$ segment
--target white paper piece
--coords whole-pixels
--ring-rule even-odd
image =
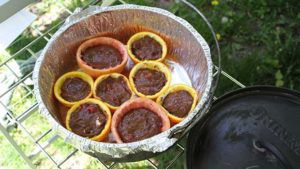
[[[1,6],[9,1],[10,0],[0,0],[0,6]]]
[[[180,84],[184,84],[188,86],[191,86],[192,88],[192,83],[190,77],[189,78],[188,74],[184,68],[180,64],[170,60],[165,61],[167,62],[169,69],[170,67],[172,77],[171,78],[171,85]]]
[[[23,9],[6,20],[4,22],[0,23],[0,49],[5,49],[10,45],[8,44],[12,43],[30,24],[38,17],[30,12],[25,8],[26,9]]]

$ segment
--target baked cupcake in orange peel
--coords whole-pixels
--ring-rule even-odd
[[[98,76],[114,72],[118,73],[122,72],[128,61],[128,57],[126,49],[124,45],[119,41],[115,39],[107,37],[98,37],[86,41],[81,44],[78,49],[76,55],[77,62],[80,68],[85,72],[93,77],[98,77]]]
[[[129,81],[132,89],[138,96],[142,97],[146,97],[151,99],[155,99],[156,98],[169,87],[171,79],[171,74],[169,69],[163,64],[159,62],[155,61],[145,61],[135,65],[132,69],[129,75]]]
[[[106,138],[110,131],[111,121],[111,113],[108,107],[102,102],[96,99],[89,98],[79,102],[72,106],[67,113],[66,120],[66,125],[67,129],[80,136],[91,139],[91,140],[100,141],[104,140]]]
[[[167,47],[166,43],[161,37],[156,34],[149,32],[140,32],[135,34],[129,39],[127,43],[127,47],[128,53],[133,62],[138,63],[143,61],[150,60],[162,62],[165,58],[167,54]]]
[[[87,98],[91,97],[92,93],[92,90],[94,81],[92,77],[87,74],[83,72],[69,72],[59,77],[54,86],[54,94],[58,101],[66,106],[70,107],[80,101]]]
[[[96,80],[94,84],[93,91],[93,95],[94,97],[99,99],[105,103],[110,109],[115,110],[123,103],[128,100],[134,96],[134,94],[131,89],[128,79],[123,75],[118,73],[112,73],[105,75],[99,76]]]
[[[151,100],[146,98],[136,98],[128,101],[121,105],[119,109],[113,114],[112,121],[111,130],[114,137],[118,143],[126,143],[138,141],[151,137],[165,131],[170,128],[170,122],[167,116],[165,111],[162,107]]]
[[[198,98],[197,93],[193,88],[185,85],[174,85],[164,92],[157,98],[156,102],[161,105],[162,105],[163,108],[167,110],[168,114],[168,116],[173,123],[178,123],[182,121],[188,114],[189,113],[193,111],[196,105],[197,101]]]

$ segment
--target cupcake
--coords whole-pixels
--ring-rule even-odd
[[[142,97],[146,97],[151,99],[155,99],[156,98],[169,87],[171,79],[171,74],[169,69],[163,64],[159,62],[155,61],[144,61],[134,66],[130,73],[129,77],[129,81],[131,86],[133,90],[138,96]]]
[[[94,82],[92,77],[85,73],[81,72],[69,72],[60,77],[59,78],[56,82],[54,86],[54,93],[59,102],[69,107],[84,99],[91,97],[92,93],[93,84]]]
[[[178,123],[182,121],[188,114],[188,113],[192,112],[196,105],[198,97],[197,96],[197,92],[191,87],[184,85],[174,85],[164,92],[158,97],[156,102],[162,106],[168,112],[168,116],[173,123]]]
[[[153,101],[149,99],[145,98],[136,98],[128,101],[121,105],[121,106],[114,114],[112,120],[112,124],[111,129],[115,139],[116,139],[117,143],[128,143],[138,141],[149,138],[162,132],[170,128],[170,122],[168,118],[164,109]]]
[[[91,98],[79,102],[71,107],[67,113],[66,120],[66,125],[67,129],[71,131],[80,136],[91,139],[91,140],[100,141],[104,140],[109,133],[110,132],[111,120],[111,113],[107,106],[102,102],[96,99],[91,99]]]
[[[98,37],[86,41],[80,45],[77,51],[76,56],[77,62],[80,68],[85,72],[93,77],[98,77],[98,76],[115,72],[119,73],[122,72],[127,63],[128,57],[125,46],[119,41],[115,39],[106,37]]]
[[[136,63],[149,60],[162,62],[165,58],[167,54],[167,46],[165,41],[159,36],[153,33],[149,32],[140,32],[135,34],[129,39],[129,40],[127,44],[128,48],[127,48],[130,58]]]
[[[117,73],[113,73],[111,74],[103,75],[97,78],[94,85],[93,91],[93,95],[94,97],[99,99],[105,103],[110,109],[114,110],[118,109],[121,104],[133,97],[134,93],[132,91],[128,80],[124,75]]]

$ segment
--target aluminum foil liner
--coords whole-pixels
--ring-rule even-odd
[[[187,132],[191,126],[207,112],[212,98],[213,65],[211,59],[209,46],[198,32],[186,21],[178,17],[167,11],[157,8],[132,5],[118,5],[120,6],[102,7],[93,6],[68,18],[66,22],[53,36],[37,60],[33,75],[36,96],[41,112],[51,123],[55,131],[70,144],[84,152],[102,160],[117,161],[135,161],[148,158],[165,151],[173,145],[182,137],[182,134]],[[181,77],[180,70],[184,69],[184,74],[188,75],[187,84],[191,83],[202,96],[194,111],[187,116],[184,121],[174,126],[170,129],[153,137],[141,141],[124,144],[118,144],[98,142],[78,136],[65,128],[59,112],[61,111],[58,102],[54,99],[53,90],[54,84],[58,77],[67,72],[78,68],[75,57],[76,50],[81,43],[89,38],[96,36],[107,36],[115,38],[126,44],[127,40],[135,33],[144,30],[152,31],[161,35],[168,45],[168,53],[171,59],[168,63],[173,70],[178,70],[176,77]],[[178,63],[180,66],[175,67]]]

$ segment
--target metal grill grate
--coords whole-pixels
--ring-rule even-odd
[[[34,115],[37,111],[38,106],[36,101],[34,100],[30,105],[26,106],[25,110],[21,112],[14,112],[14,107],[15,107],[22,103],[22,101],[29,97],[33,97],[33,89],[27,86],[26,81],[31,80],[32,72],[27,73],[22,76],[11,67],[10,62],[16,57],[25,53],[29,54],[33,57],[38,57],[39,52],[34,52],[32,47],[41,41],[48,42],[52,35],[64,22],[63,20],[44,32],[39,31],[36,27],[31,27],[38,32],[39,36],[16,52],[10,57],[0,63],[0,69],[5,68],[8,72],[12,74],[16,80],[9,88],[0,94],[0,107],[2,106],[7,112],[10,122],[18,125],[22,132],[26,134],[26,138],[30,139],[32,144],[36,148],[29,156],[22,150],[17,142],[10,134],[8,130],[4,125],[0,123],[0,130],[10,143],[16,150],[29,166],[31,168],[36,168],[32,161],[33,158],[39,154],[42,153],[55,167],[60,168],[73,156],[79,151],[75,149],[67,155],[60,160],[55,159],[47,150],[47,146],[48,148],[54,140],[62,139],[52,132],[51,126],[43,132],[38,136],[33,136],[31,133],[31,128],[27,128],[24,124],[28,118]],[[167,154],[173,158],[163,164],[164,168],[172,168],[175,162],[176,162],[180,159],[182,164],[184,161],[184,156],[183,156],[185,152],[184,143],[178,143],[172,148],[159,156]],[[27,94],[21,97],[17,102],[12,105],[7,106],[1,99],[5,97],[20,87],[24,88],[27,92]],[[229,79],[232,83],[232,84],[242,88],[245,86],[227,73],[222,70],[221,75]],[[155,168],[162,168],[159,164],[156,159],[149,159],[145,161],[150,167]],[[100,158],[99,160],[105,168],[114,168],[118,166],[118,163],[108,163],[102,162]],[[66,7],[65,7],[63,3],[59,4],[63,10],[70,16],[74,12]],[[90,5],[100,5],[101,2],[93,0],[88,3],[84,8],[88,7]],[[116,3],[127,3],[123,0],[120,0]],[[17,39],[11,46],[18,42]],[[219,67],[215,67],[217,71]],[[182,0],[183,3],[187,1]],[[214,76],[217,74],[216,72]]]

